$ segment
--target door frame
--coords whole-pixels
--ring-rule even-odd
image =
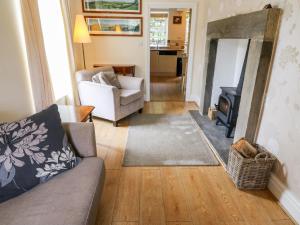
[[[192,10],[191,18],[190,35],[189,45],[188,60],[186,79],[186,88],[185,101],[192,101],[191,93],[193,69],[194,56],[194,52],[196,33],[197,9],[197,2],[166,2],[164,3],[158,2],[145,3],[145,9],[144,14],[145,22],[144,26],[145,28],[144,41],[146,50],[145,51],[145,66],[146,64],[145,73],[146,96],[145,98],[146,102],[151,100],[151,94],[150,71],[150,31],[149,33],[150,28],[149,23],[150,23],[151,9],[158,9],[181,8],[188,8]]]

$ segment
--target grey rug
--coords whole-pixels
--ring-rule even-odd
[[[191,110],[190,113],[194,119],[203,131],[206,136],[215,149],[219,156],[226,165],[227,165],[229,153],[230,146],[233,142],[233,138],[226,138],[225,136],[226,128],[223,126],[217,126],[214,121],[208,120],[210,119],[206,116],[201,116],[198,110]]]
[[[176,165],[180,166],[203,165],[219,165],[219,164],[197,124],[193,120],[189,114],[179,115],[138,114],[130,118],[128,138],[123,163],[124,166],[167,166]]]

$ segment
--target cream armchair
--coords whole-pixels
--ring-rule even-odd
[[[121,85],[122,89],[119,89],[113,86],[106,85],[92,82],[92,76],[102,71],[113,71],[112,67],[102,67],[96,69],[90,70],[86,70],[78,71],[76,74],[79,95],[81,104],[94,106],[93,116],[103,118],[108,120],[113,121],[114,126],[117,126],[119,120],[137,111],[142,112],[144,105],[144,81],[142,78],[123,76],[118,76],[119,81]]]

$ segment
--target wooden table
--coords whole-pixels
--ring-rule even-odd
[[[125,76],[132,75],[134,78],[135,74],[135,65],[133,64],[94,64],[93,66],[94,68],[101,67],[111,66],[116,74],[120,74]]]
[[[90,123],[91,122],[93,121],[92,118],[92,111],[93,111],[95,107],[93,106],[80,106],[62,105],[58,105],[58,108],[62,122],[86,122],[88,119]]]

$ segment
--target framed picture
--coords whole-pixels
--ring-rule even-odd
[[[101,36],[142,36],[143,34],[143,21],[142,17],[114,17],[94,16],[85,16],[86,21],[90,34],[90,35]]]
[[[83,13],[84,12],[107,13],[132,14],[141,14],[142,12],[142,0],[82,0]]]
[[[182,24],[182,16],[173,16],[173,24]]]

